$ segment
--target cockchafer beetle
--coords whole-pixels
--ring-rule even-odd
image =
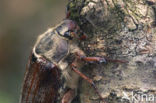
[[[80,72],[79,72],[84,63],[84,61],[94,61],[105,62],[105,58],[91,57],[85,57],[85,53],[78,47],[78,42],[85,37],[79,27],[74,21],[68,19],[64,20],[63,20],[60,24],[44,33],[39,36],[30,56],[25,75],[21,98],[21,103],[71,103],[71,102],[76,95],[77,86],[79,77],[80,76],[87,80],[90,83],[96,88],[92,80],[88,78]],[[62,87],[63,82],[67,85],[65,86],[69,88],[67,92],[62,96],[62,100],[60,101],[59,102],[58,97],[60,100],[60,94]]]
[[[47,31],[39,36],[31,53],[28,64],[26,70],[22,92],[20,103],[71,103],[71,102],[76,95],[78,84],[79,77],[81,77],[91,84],[94,88],[101,99],[102,99],[102,97],[98,91],[93,81],[86,76],[80,72],[85,62],[106,62],[105,58],[97,57],[86,57],[85,53],[80,49],[79,44],[80,40],[84,39],[85,37],[83,33],[80,29],[78,25],[74,21],[67,19],[63,20],[60,24],[53,28],[51,28]],[[62,92],[63,87],[64,88],[68,88],[67,92]],[[123,61],[118,60],[114,62],[125,62]]]

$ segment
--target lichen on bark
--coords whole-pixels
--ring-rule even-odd
[[[156,2],[153,0],[70,0],[68,5],[68,9],[71,13],[70,18],[74,20],[79,24],[81,29],[86,33],[88,37],[87,40],[81,43],[82,48],[88,56],[106,56],[112,59],[119,59],[124,60],[129,62],[127,63],[118,63],[108,62],[104,64],[93,64],[87,65],[83,68],[82,72],[94,80],[100,92],[105,99],[109,103],[137,103],[137,101],[132,101],[131,97],[133,92],[138,93],[142,92],[143,93],[156,96],[156,24]],[[81,81],[79,87],[79,91],[78,93],[80,103],[99,103],[99,99],[94,90],[86,81]],[[125,92],[130,99],[129,100],[123,99]],[[145,103],[145,100],[140,102]],[[76,101],[72,102],[76,103]]]

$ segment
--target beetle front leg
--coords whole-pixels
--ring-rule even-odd
[[[77,59],[82,60],[88,62],[92,62],[90,63],[95,62],[103,63],[104,62],[105,64],[106,60],[107,59],[100,57],[87,57],[77,52],[76,54],[75,52]]]
[[[69,89],[64,95],[62,99],[62,102],[60,103],[71,103],[71,102],[75,96],[76,94],[75,89]]]
[[[92,79],[89,78],[79,71],[76,66],[74,62],[73,62],[71,66],[71,69],[76,73],[90,84],[91,84],[91,85],[95,90],[97,94],[103,102],[103,103],[107,103],[104,101],[104,99],[99,92],[96,86],[95,85],[95,84]]]
[[[95,62],[102,63],[106,63],[106,61],[114,62],[123,63],[127,63],[127,61],[115,59],[111,59],[106,57],[88,57],[84,56],[79,53],[76,53],[77,58],[81,60],[83,60],[87,62],[92,62],[90,63]]]
[[[106,62],[105,58],[97,57],[81,57],[81,59],[87,62],[96,62],[103,63],[104,62],[105,63]]]

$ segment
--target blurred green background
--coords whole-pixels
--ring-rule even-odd
[[[24,76],[25,69],[28,59],[31,50],[35,42],[38,35],[44,32],[49,28],[60,22],[65,16],[65,7],[67,3],[67,0],[0,0],[0,103],[18,103],[20,94],[21,87]]]

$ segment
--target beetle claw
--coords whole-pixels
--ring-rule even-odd
[[[99,63],[106,63],[106,59],[104,58],[100,58]]]

